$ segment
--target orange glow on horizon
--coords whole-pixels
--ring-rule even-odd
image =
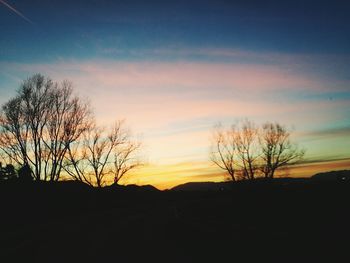
[[[121,182],[123,184],[152,185],[161,190],[170,189],[178,185],[190,182],[221,182],[227,179],[227,177],[223,171],[218,169],[209,162],[190,162],[186,163],[182,163],[170,165],[149,165],[125,177]],[[317,173],[337,170],[350,169],[350,159],[342,159],[344,160],[324,161],[310,163],[306,163],[292,166],[287,169],[280,172],[280,175],[291,177],[310,177]]]

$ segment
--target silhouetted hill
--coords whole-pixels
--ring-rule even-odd
[[[170,189],[173,191],[220,191],[227,190],[231,189],[232,183],[230,182],[188,182],[190,183],[180,184]]]
[[[240,181],[232,183],[231,181],[223,182],[191,182],[179,185],[172,188],[171,191],[226,191],[235,189],[240,188],[264,187],[264,185],[278,185],[299,184],[303,184],[311,181],[307,178],[293,178],[287,177],[285,178],[276,178],[272,180],[268,180],[261,178],[251,181]]]
[[[315,181],[350,181],[350,170],[341,170],[337,171],[333,171],[318,173],[312,176],[311,179]]]
[[[121,191],[141,192],[159,192],[160,190],[155,187],[151,185],[134,185],[136,184],[124,185],[114,184],[112,185],[104,188],[107,189]]]

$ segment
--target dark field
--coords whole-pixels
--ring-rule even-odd
[[[47,183],[23,185],[14,182],[0,183],[1,211],[0,262],[193,262],[318,262],[322,260],[329,262],[350,262],[350,223],[349,218],[350,184],[346,182],[315,182],[311,180],[281,180],[272,182],[239,183],[222,191],[159,191],[150,187],[112,187],[101,189],[94,189],[72,182],[51,184]]]

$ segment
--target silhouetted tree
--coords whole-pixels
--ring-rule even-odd
[[[235,141],[235,131],[233,127],[225,131],[221,125],[218,125],[215,129],[213,135],[213,140],[210,155],[211,161],[219,167],[224,170],[228,173],[232,181],[236,181],[235,173],[237,164],[236,152],[237,153]]]
[[[2,110],[0,116],[0,149],[14,162],[22,166],[29,166],[32,173],[32,177],[36,180],[46,180],[55,181],[59,179],[63,160],[70,144],[78,140],[81,135],[88,127],[91,119],[91,113],[88,104],[81,101],[78,97],[73,95],[71,84],[65,81],[60,84],[52,81],[52,80],[41,75],[37,74],[24,81],[17,93],[16,97],[10,100],[2,106]]]
[[[294,144],[290,140],[290,132],[283,126],[277,123],[265,123],[260,129],[252,122],[248,120],[244,120],[237,125],[233,125],[228,130],[219,125],[214,132],[214,139],[212,143],[210,157],[213,162],[219,167],[228,173],[232,181],[243,179],[254,179],[261,175],[266,178],[273,178],[277,169],[295,163],[303,157],[305,150],[301,150]]]
[[[95,125],[84,132],[84,139],[79,143],[75,143],[68,150],[67,161],[64,168],[68,174],[76,180],[78,180],[93,186],[101,187],[112,182],[118,183],[121,178],[129,171],[141,165],[141,160],[136,156],[140,148],[140,143],[132,141],[129,131],[124,128],[124,121],[118,121],[108,132],[104,129],[100,128]]]
[[[261,170],[265,178],[274,178],[275,172],[278,169],[284,166],[292,164],[298,161],[303,157],[305,153],[305,149],[298,149],[297,145],[290,141],[290,132],[283,126],[277,123],[273,123],[267,122],[262,127],[261,133],[259,138],[261,147],[262,154],[261,159]]]
[[[114,169],[112,169],[114,178],[114,184],[118,184],[121,179],[131,170],[140,166],[144,165],[138,155],[138,153],[141,147],[141,143],[138,141],[133,141],[129,139],[128,140],[129,134],[125,139],[124,143],[118,145],[113,152],[113,159]]]
[[[72,143],[76,141],[80,138],[84,131],[89,129],[92,121],[91,114],[88,104],[82,102],[79,98],[72,95],[72,90],[71,83],[64,81],[62,84],[60,89],[55,89],[51,96],[51,101],[52,101],[48,120],[46,124],[47,137],[43,140],[47,154],[44,159],[45,165],[45,175],[48,176],[51,181],[57,181],[59,177],[62,168],[62,164],[69,146]]]
[[[239,161],[237,165],[241,167],[242,177],[245,179],[255,179],[256,173],[258,167],[257,163],[259,155],[260,155],[260,151],[258,143],[259,142],[258,138],[259,132],[258,134],[258,129],[254,123],[246,119],[239,123],[236,127],[232,129],[234,142],[236,146],[237,154]]]

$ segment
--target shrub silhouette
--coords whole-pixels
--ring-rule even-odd
[[[17,178],[17,175],[14,166],[12,164],[8,164],[4,167],[3,168],[1,162],[0,165],[0,180],[12,180]]]
[[[18,179],[23,182],[31,182],[33,180],[32,173],[31,169],[30,169],[29,165],[26,164],[22,166],[18,171]]]

